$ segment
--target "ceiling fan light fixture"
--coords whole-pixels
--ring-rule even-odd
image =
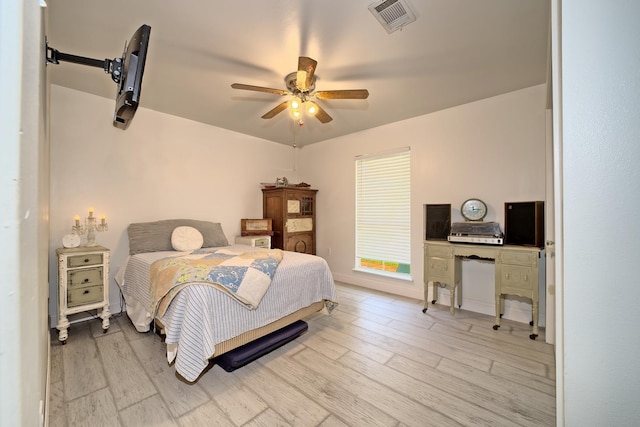
[[[315,115],[318,111],[318,105],[311,101],[307,101],[306,104],[306,109],[307,113],[311,115]]]
[[[302,106],[303,102],[300,98],[296,97],[293,97],[289,102],[289,109],[291,117],[295,119],[300,119],[302,116]]]
[[[302,104],[302,100],[300,98],[296,97],[295,97],[290,101],[289,106],[292,111],[295,111],[300,110]]]

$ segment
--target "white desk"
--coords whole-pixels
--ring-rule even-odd
[[[504,295],[514,295],[532,299],[532,319],[533,332],[529,337],[534,340],[538,334],[539,285],[544,282],[542,249],[533,247],[481,245],[428,240],[424,242],[425,257],[424,272],[424,291],[425,299],[423,312],[427,312],[428,302],[428,283],[433,282],[433,296],[432,303],[437,302],[437,292],[438,286],[450,288],[451,296],[451,314],[455,313],[454,301],[456,290],[458,307],[462,306],[461,280],[462,282],[461,258],[494,260],[495,264],[495,286],[496,322],[493,328],[497,330],[500,326],[500,319],[504,311]]]

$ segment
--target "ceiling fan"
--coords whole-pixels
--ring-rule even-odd
[[[329,99],[367,99],[369,94],[367,89],[315,91],[316,78],[315,73],[317,62],[313,58],[299,56],[297,71],[289,74],[285,77],[286,90],[235,83],[231,84],[231,88],[270,93],[283,96],[287,95],[292,96],[289,100],[282,102],[262,116],[263,119],[270,119],[288,108],[292,116],[302,122],[303,112],[316,117],[322,123],[327,123],[333,120],[331,116],[315,102],[310,99],[315,98],[324,100]]]

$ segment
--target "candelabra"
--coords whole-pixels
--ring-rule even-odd
[[[80,224],[80,219],[79,215],[75,215],[75,224],[72,228],[72,232],[81,235],[87,234],[87,247],[97,246],[95,239],[95,232],[98,231],[99,232],[108,231],[108,225],[106,222],[106,217],[102,214],[100,223],[97,222],[97,218],[92,214],[94,213],[93,208],[89,208],[89,216],[86,218],[84,226]]]

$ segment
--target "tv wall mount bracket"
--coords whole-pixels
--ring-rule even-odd
[[[112,60],[108,59],[101,60],[79,56],[61,52],[48,46],[48,40],[46,43],[46,63],[59,64],[61,61],[66,62],[70,62],[83,65],[95,67],[103,69],[105,73],[110,74],[113,81],[119,84],[121,80],[123,62],[122,58],[116,58]]]

